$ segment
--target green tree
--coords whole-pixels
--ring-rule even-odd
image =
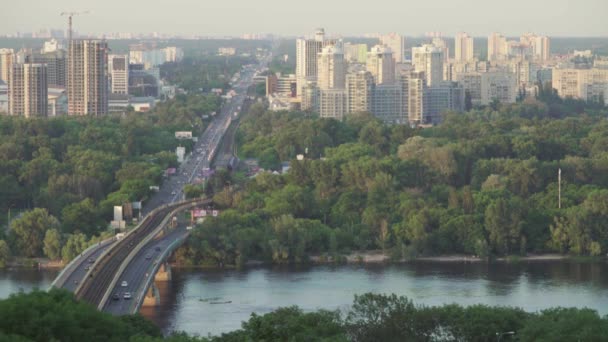
[[[16,238],[18,254],[29,257],[38,257],[43,255],[43,243],[46,231],[50,229],[59,229],[59,222],[54,216],[50,215],[46,209],[36,208],[26,212],[19,218],[14,220],[11,224],[11,232]]]
[[[85,235],[81,233],[72,234],[68,235],[66,242],[61,251],[62,260],[65,262],[69,262],[70,261],[80,254],[86,249],[88,245],[87,240]]]
[[[61,235],[57,229],[50,229],[46,231],[44,241],[44,245],[43,250],[45,255],[52,260],[59,260],[61,257],[61,247],[62,249]]]
[[[11,252],[9,247],[5,240],[0,240],[0,268],[2,268],[6,267],[7,262],[9,261],[11,256]]]

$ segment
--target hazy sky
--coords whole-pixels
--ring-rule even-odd
[[[116,32],[152,32],[215,35],[239,35],[243,33],[274,33],[286,35],[307,35],[317,27],[324,27],[326,32],[344,35],[377,32],[396,32],[411,36],[421,35],[426,32],[437,31],[449,36],[459,31],[465,31],[477,36],[486,36],[489,32],[496,31],[509,35],[517,35],[529,31],[555,36],[608,36],[608,0],[407,0],[166,0],[2,0],[3,4],[0,8],[0,33],[29,32],[44,28],[64,28],[68,19],[59,16],[60,11],[90,10],[91,14],[74,18],[75,30],[85,33]]]

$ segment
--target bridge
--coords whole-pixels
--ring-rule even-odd
[[[78,299],[88,302],[103,311],[118,315],[137,313],[142,306],[158,305],[159,301],[158,291],[154,281],[171,281],[171,270],[167,261],[171,255],[185,240],[190,235],[185,223],[172,219],[191,207],[211,205],[211,201],[207,199],[193,199],[185,201],[179,201],[183,196],[183,185],[190,183],[206,169],[210,167],[234,114],[239,111],[246,97],[247,89],[251,86],[255,70],[249,69],[242,72],[241,81],[233,87],[237,94],[223,106],[221,111],[198,139],[192,154],[185,163],[181,165],[178,174],[164,183],[157,194],[147,201],[143,209],[144,219],[121,239],[111,238],[100,242],[85,250],[65,267],[50,286],[72,291]],[[261,61],[258,70],[264,67],[270,59],[270,56]]]

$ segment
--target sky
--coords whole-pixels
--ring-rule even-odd
[[[2,0],[5,4],[0,7],[0,34],[37,31],[44,28],[66,28],[68,19],[59,15],[62,11],[77,11],[90,10],[90,14],[74,17],[74,29],[83,33],[124,32],[140,33],[153,32],[172,34],[194,34],[206,36],[240,35],[244,33],[272,33],[282,35],[299,36],[311,34],[316,27],[324,27],[327,33],[346,36],[373,33],[395,32],[408,36],[419,36],[429,32],[440,32],[446,36],[463,31],[475,36],[486,36],[491,32],[500,32],[508,36],[516,36],[526,32],[532,32],[554,36],[608,36],[608,0],[389,0],[162,0],[43,0],[18,1]]]

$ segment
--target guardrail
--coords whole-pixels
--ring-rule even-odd
[[[186,240],[189,235],[187,230],[183,235],[177,238],[177,239],[170,243],[160,256],[156,260],[156,264],[152,264],[152,266],[147,273],[148,275],[144,281],[145,286],[141,288],[142,290],[137,293],[135,302],[133,301],[129,309],[129,313],[132,314],[136,313],[139,309],[146,294],[148,289],[152,282],[161,264],[161,260],[166,260],[173,252],[176,249]]]
[[[174,204],[165,204],[154,209],[144,217],[144,219],[134,228],[125,234],[125,236],[120,240],[126,240],[130,236],[138,231],[147,221],[150,218],[159,211],[171,205],[176,205]],[[118,243],[113,246],[105,250],[97,259],[87,272],[84,279],[87,280],[99,265],[101,264],[108,254],[113,253],[113,249],[120,245]],[[81,281],[77,288],[75,289],[74,293],[78,294],[84,285],[86,281]]]
[[[50,290],[54,287],[59,288],[64,286],[66,281],[69,276],[66,276],[65,275],[67,271],[69,269],[77,262],[80,262],[81,259],[85,259],[89,256],[87,254],[92,250],[96,248],[96,247],[105,246],[106,243],[112,241],[116,238],[114,237],[101,241],[100,244],[93,244],[83,251],[75,258],[70,261],[61,271],[51,284],[49,288]],[[66,279],[61,279],[64,275]]]
[[[210,201],[207,199],[199,199],[197,200],[191,200],[183,201],[173,210],[167,215],[159,225],[139,243],[131,251],[121,264],[118,270],[115,274],[107,289],[98,305],[98,310],[103,310],[104,307],[120,277],[128,265],[144,246],[160,232],[171,218],[177,213],[190,206],[199,204],[199,202]]]

